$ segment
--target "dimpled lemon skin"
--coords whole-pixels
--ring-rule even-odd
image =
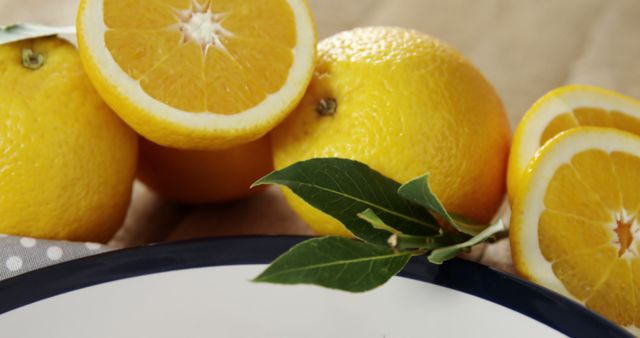
[[[0,45],[0,117],[0,152],[0,233],[54,239],[104,242],[109,240],[121,225],[128,208],[137,159],[137,136],[108,107],[97,94],[83,70],[78,53],[72,45],[58,38],[43,38]],[[45,63],[37,70],[26,69],[21,62],[21,52],[26,47],[45,56]]]
[[[298,161],[319,157],[337,157],[353,159],[364,163],[386,176],[402,183],[429,172],[432,187],[449,211],[483,223],[490,221],[503,201],[510,136],[508,120],[501,102],[494,89],[473,65],[452,48],[433,38],[415,31],[386,27],[366,27],[340,33],[321,42],[318,47],[318,60],[310,86],[297,109],[271,133],[275,168],[281,169]],[[351,235],[339,222],[315,209],[285,189],[284,193],[292,208],[319,234]],[[317,109],[321,99],[334,99],[337,105],[335,113],[320,114]]]

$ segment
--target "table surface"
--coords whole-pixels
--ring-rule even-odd
[[[640,39],[636,36],[640,29],[640,0],[533,0],[527,1],[493,0],[476,1],[468,0],[309,0],[316,18],[320,39],[356,26],[377,25],[393,25],[417,29],[445,41],[459,50],[473,62],[494,85],[506,104],[512,128],[518,123],[522,115],[536,99],[551,89],[568,83],[585,83],[609,88],[640,98],[640,68],[637,61],[640,54]],[[110,243],[116,246],[131,246],[150,242],[210,236],[225,236],[239,234],[312,234],[286,205],[278,191],[273,189],[245,200],[210,206],[187,206],[173,204],[156,196],[136,182],[132,206],[124,226]],[[0,0],[0,24],[27,22],[64,25],[73,24],[78,0]],[[476,251],[469,257],[505,271],[512,271],[508,242],[504,240]],[[507,207],[502,217],[508,218]]]

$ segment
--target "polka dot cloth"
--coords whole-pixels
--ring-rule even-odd
[[[0,280],[43,267],[69,260],[104,252],[111,249],[98,243],[79,243],[59,241],[53,241],[23,237],[15,237],[0,234]]]

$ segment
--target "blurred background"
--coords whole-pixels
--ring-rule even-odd
[[[585,83],[609,88],[631,96],[640,97],[640,0],[533,0],[527,1],[497,0],[308,0],[316,17],[320,39],[355,26],[376,25],[393,25],[413,28],[441,39],[459,50],[474,63],[496,88],[506,106],[512,128],[536,99],[553,88],[570,83]],[[126,246],[168,239],[180,239],[211,235],[267,233],[310,233],[283,203],[278,193],[273,190],[247,200],[223,205],[194,207],[177,205],[160,200],[138,184],[134,190],[134,201],[125,226],[110,244],[118,246]],[[23,22],[36,22],[55,25],[72,25],[78,0],[0,0],[0,24]],[[488,256],[494,261],[490,263],[508,270],[510,264],[507,244],[504,240]]]

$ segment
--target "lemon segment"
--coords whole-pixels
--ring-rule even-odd
[[[614,166],[618,178],[622,201],[624,209],[628,215],[636,215],[640,206],[640,191],[634,186],[626,183],[629,182],[633,182],[638,179],[638,173],[640,173],[640,158],[624,152],[613,152],[611,155],[611,160]]]
[[[539,243],[541,252],[547,261],[555,261],[559,259],[565,258],[577,252],[589,251],[613,242],[612,235],[605,227],[606,223],[599,223],[579,216],[567,214],[547,209],[542,214],[538,222]],[[575,238],[575,240],[567,241],[567,238]]]
[[[603,315],[610,320],[624,327],[633,327],[636,308],[634,293],[636,287],[633,283],[630,268],[630,261],[626,260],[615,260],[609,264],[609,271],[604,275],[604,279],[600,284],[586,300],[587,307]],[[639,329],[635,326],[634,331]]]
[[[578,176],[573,168],[569,164],[565,164],[558,168],[554,175],[549,182],[547,190],[548,192],[545,196],[544,203],[546,208],[570,215],[580,216],[594,221],[603,222],[613,221],[612,217],[607,211],[604,205],[599,199],[596,193],[591,190]],[[573,191],[574,193],[566,195],[565,191]]]
[[[552,263],[553,271],[573,297],[583,301],[594,294],[595,290],[597,290],[610,274],[611,266],[616,260],[616,249],[609,247],[596,247],[594,249],[576,253],[559,259]]]

